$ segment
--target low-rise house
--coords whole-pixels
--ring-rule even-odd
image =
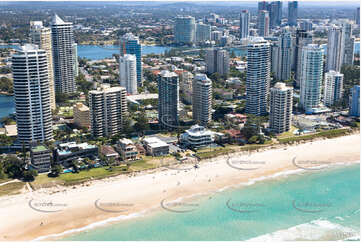
[[[142,145],[138,143],[137,145],[136,143],[136,146],[139,156],[143,156],[146,155],[146,151],[143,145]]]
[[[123,138],[118,140],[116,148],[117,150],[121,155],[122,160],[135,160],[138,156],[138,149],[130,139]]]
[[[68,166],[73,160],[77,160],[79,158],[83,158],[87,157],[90,158],[94,158],[98,156],[98,147],[95,145],[91,145],[87,143],[76,144],[76,142],[70,142],[66,143],[58,144],[58,148],[57,148],[55,153],[56,157],[56,162],[59,164],[63,164],[64,166]]]
[[[154,156],[160,156],[169,154],[169,145],[163,141],[155,137],[147,137],[149,138],[144,138],[143,140],[146,150],[147,154]]]
[[[101,154],[104,155],[107,159],[108,160],[112,159],[117,160],[119,159],[119,155],[118,152],[116,152],[112,146],[104,145],[102,146],[101,147]]]
[[[227,120],[235,124],[245,124],[247,120],[247,116],[243,114],[239,114],[229,113],[231,114],[226,114],[225,116],[226,120]]]
[[[52,157],[51,152],[50,150],[43,145],[38,145],[31,147],[30,152],[31,163],[32,167],[36,169],[39,173],[42,172],[49,172],[51,168]]]
[[[180,138],[181,142],[187,146],[192,147],[200,147],[209,145],[214,142],[214,132],[210,130],[208,130],[202,126],[197,125],[193,125],[190,129],[186,130],[185,133],[181,134]]]
[[[10,137],[17,136],[17,126],[15,125],[6,125],[4,126],[5,130],[5,135]]]
[[[224,130],[223,132],[229,137],[229,142],[232,143],[239,143],[237,144],[243,143],[247,143],[247,139],[241,134],[240,130],[232,129],[228,130]]]

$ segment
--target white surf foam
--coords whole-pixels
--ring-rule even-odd
[[[311,241],[318,240],[337,240],[354,239],[360,237],[360,232],[348,227],[333,223],[327,220],[323,220],[319,219],[306,223],[294,226],[287,229],[276,231],[275,232],[263,235],[247,240],[248,241],[260,241],[264,242],[271,241],[288,241],[311,240]]]

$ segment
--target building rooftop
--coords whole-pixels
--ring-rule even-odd
[[[79,111],[85,111],[83,112],[88,111],[89,111],[89,107],[88,107],[82,103],[76,103],[75,106]]]
[[[158,138],[154,137],[146,137],[148,138],[144,138],[143,141],[152,148],[156,148],[161,147],[168,146],[168,144]]]
[[[127,90],[123,87],[118,87],[120,86],[115,87],[111,87],[108,85],[101,85],[101,87],[96,90],[89,91],[89,93],[94,94],[110,93],[114,92],[123,91]]]
[[[125,138],[121,138],[123,139],[119,139],[119,142],[126,145],[133,145],[133,141],[129,139]]]
[[[52,25],[62,25],[67,23],[65,22],[56,14],[55,14],[52,19]]]
[[[5,125],[4,128],[5,128],[5,132],[6,136],[17,136],[17,126],[15,125]]]
[[[127,40],[138,40],[139,38],[131,33],[127,33],[123,35],[122,38],[122,39]]]
[[[278,89],[283,91],[288,90],[293,88],[286,86],[286,84],[282,82],[277,82],[274,86],[275,89]]]
[[[191,128],[187,130],[186,129],[186,133],[192,136],[200,136],[209,135],[213,135],[214,133],[213,131],[209,130],[202,126],[196,124],[196,125],[191,126]]]
[[[169,70],[164,70],[160,72],[160,75],[163,77],[177,77],[178,75],[176,73],[168,71]]]
[[[33,152],[39,152],[48,151],[48,149],[43,145],[38,145],[31,148],[32,153]]]

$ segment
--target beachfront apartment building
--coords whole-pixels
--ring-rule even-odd
[[[306,112],[310,113],[314,112],[312,110],[319,108],[321,99],[322,82],[323,70],[323,50],[319,45],[315,44],[310,44],[302,48],[301,66],[300,87],[300,105]]]
[[[86,128],[90,128],[90,111],[89,107],[82,103],[76,103],[73,107],[73,111],[74,123],[77,127]]]
[[[158,104],[158,118],[160,127],[164,128],[169,129],[177,128],[179,115],[179,78],[176,73],[165,70],[161,72],[158,76],[158,91],[159,95]]]
[[[208,130],[204,127],[199,125],[194,125],[189,129],[184,132],[186,133],[181,134],[180,139],[181,143],[189,147],[195,148],[196,147],[200,147],[209,145],[213,143],[215,138],[214,137],[215,133],[212,131]]]
[[[52,154],[50,150],[43,145],[37,145],[31,147],[30,150],[31,166],[37,170],[39,172],[49,172],[51,168],[52,158]]]
[[[53,56],[54,74],[55,88],[56,92],[67,93],[75,93],[76,91],[75,73],[74,42],[73,31],[73,27],[72,23],[68,22],[64,22],[58,15],[54,15],[51,25],[52,43]]]
[[[38,49],[37,45],[27,44],[23,46],[12,55],[12,66],[14,93],[16,116],[17,133],[18,135],[17,140],[21,145],[23,144],[27,145],[31,142],[37,141],[42,142],[53,140],[52,119],[48,69],[47,56],[46,50]]]
[[[154,137],[146,137],[148,138],[144,138],[143,141],[147,154],[153,156],[161,156],[169,154],[169,144],[163,141],[158,138]]]
[[[341,73],[332,70],[326,73],[325,72],[324,85],[324,90],[323,88],[324,93],[323,100],[325,105],[329,107],[333,105],[342,98],[343,90],[343,83],[344,75]]]
[[[192,97],[192,102],[193,110],[192,108],[193,115],[193,119],[195,122],[205,126],[211,121],[212,115],[212,81],[208,78],[206,74],[195,74],[192,86],[193,90]]]
[[[247,47],[247,65],[246,88],[246,113],[251,114],[258,115],[266,115],[268,110],[269,87],[271,78],[270,75],[271,64],[270,55],[270,43],[261,37],[253,37]]]
[[[57,164],[60,164],[64,166],[68,166],[71,165],[72,161],[77,160],[80,158],[85,158],[87,157],[91,159],[95,159],[98,155],[98,146],[94,145],[91,145],[87,143],[82,143],[78,144],[75,142],[70,142],[66,143],[62,143],[58,145],[56,149],[54,154],[55,154],[54,160],[55,160]]]
[[[55,110],[56,106],[55,99],[55,85],[54,80],[53,63],[52,44],[51,29],[43,26],[43,25],[42,21],[30,21],[30,39],[32,44],[36,45],[41,49],[45,50],[47,54],[48,72],[49,88],[50,96],[50,100],[51,110]]]
[[[270,89],[270,108],[269,123],[269,127],[273,132],[277,133],[281,133],[289,131],[291,126],[292,107],[293,103],[293,88],[287,87],[285,83],[277,82],[274,87]]]
[[[126,89],[123,87],[112,87],[104,84],[96,90],[89,91],[89,98],[90,120],[91,132],[94,137],[109,137],[118,134],[120,134],[123,128],[123,123],[125,116],[127,112],[127,108]]]
[[[134,160],[138,157],[138,153],[139,154],[136,146],[131,139],[122,138],[117,141],[116,149],[120,154],[123,161],[130,160]]]

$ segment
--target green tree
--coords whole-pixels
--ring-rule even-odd
[[[61,173],[63,170],[61,165],[57,164],[52,164],[51,169],[51,173],[50,173],[51,175],[50,176],[58,177]]]
[[[5,159],[4,164],[4,170],[8,177],[16,179],[20,179],[23,177],[25,166],[25,162],[17,157],[16,155],[10,155]]]
[[[149,129],[148,120],[144,111],[141,111],[135,119],[136,120],[135,129],[138,131],[142,131],[147,130]]]
[[[36,176],[38,175],[38,172],[35,170],[26,170],[23,175],[24,181],[34,181]]]

